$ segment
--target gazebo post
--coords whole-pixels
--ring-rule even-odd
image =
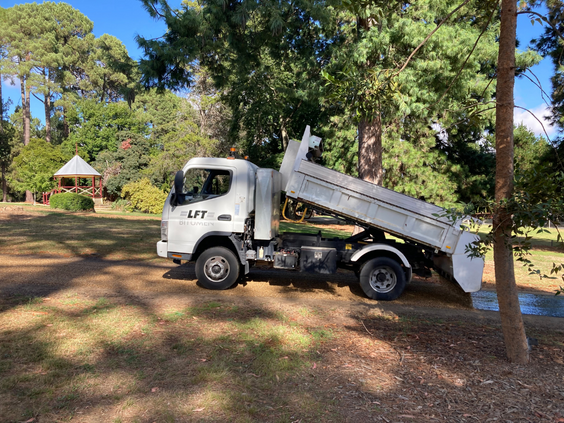
[[[75,176],[75,193],[78,194],[78,176]]]

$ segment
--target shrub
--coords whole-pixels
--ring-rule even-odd
[[[167,193],[165,193],[156,187],[152,185],[148,179],[143,179],[138,181],[129,183],[123,186],[121,195],[129,201],[132,209],[147,213],[161,213],[163,208],[164,203],[167,197]]]
[[[92,198],[81,195],[74,193],[62,193],[60,194],[55,194],[50,197],[49,202],[51,208],[61,209],[71,211],[85,211],[94,209],[94,202]]]
[[[129,202],[125,199],[117,199],[116,201],[112,202],[110,207],[111,207],[112,210],[121,211],[126,211],[129,204]]]

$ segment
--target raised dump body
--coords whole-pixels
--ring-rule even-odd
[[[436,268],[451,276],[467,293],[480,290],[484,263],[483,259],[466,257],[466,246],[477,240],[477,236],[464,231],[460,227],[461,221],[452,223],[447,217],[439,217],[446,212],[443,208],[341,173],[331,170],[307,160],[310,131],[308,126],[301,144],[292,141],[286,152],[280,172],[283,178],[283,186],[287,196],[333,214],[348,218],[361,226],[377,228],[400,238],[411,240],[435,249],[433,260]]]

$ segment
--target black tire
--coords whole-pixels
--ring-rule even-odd
[[[197,259],[195,267],[196,275],[199,282],[203,287],[213,290],[224,290],[229,288],[238,281],[240,273],[240,264],[238,259],[232,251],[224,247],[213,247],[203,252]]]
[[[379,257],[367,261],[362,266],[359,274],[360,284],[365,294],[371,299],[385,301],[392,301],[398,298],[403,292],[406,285],[405,274],[401,266],[395,260],[385,257]]]

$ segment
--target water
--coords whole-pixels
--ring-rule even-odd
[[[556,317],[564,317],[564,296],[544,295],[525,293],[519,293],[519,299],[522,313],[534,315]],[[492,291],[479,291],[471,294],[473,305],[475,309],[486,310],[499,311],[496,292]]]

